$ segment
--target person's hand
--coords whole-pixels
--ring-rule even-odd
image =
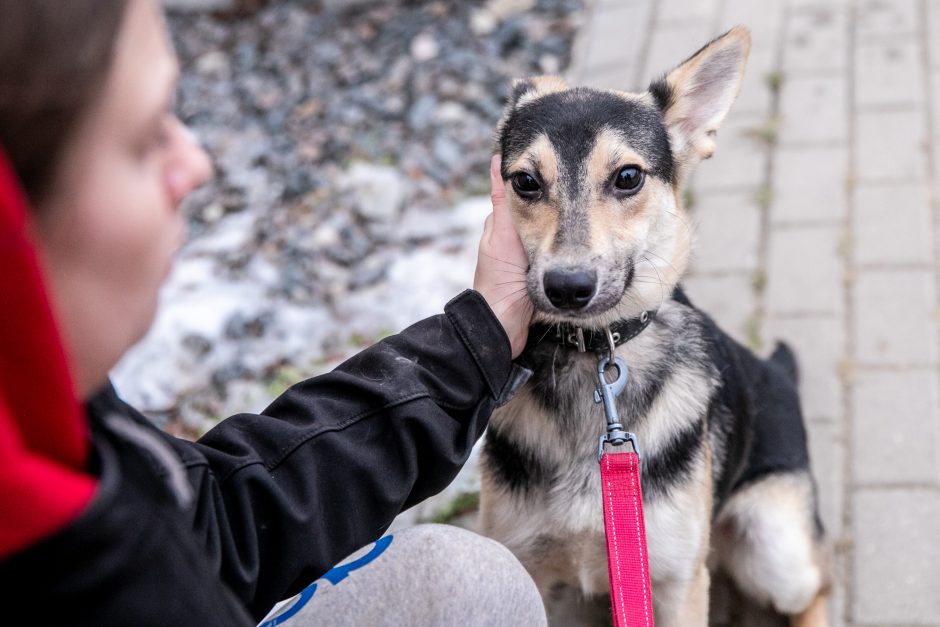
[[[516,358],[524,348],[533,311],[533,307],[526,290],[526,275],[529,264],[519,236],[510,216],[509,201],[500,173],[500,158],[497,154],[491,161],[491,197],[494,211],[486,218],[483,234],[480,243],[474,283],[474,289],[481,293],[496,315],[508,335],[512,346],[512,357]]]

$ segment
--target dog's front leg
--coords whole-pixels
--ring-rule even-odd
[[[710,577],[707,565],[710,543],[712,497],[710,451],[706,453],[694,471],[692,480],[672,488],[667,499],[653,499],[647,505],[645,512],[655,619],[658,627],[708,627],[709,587]]]
[[[691,581],[652,581],[655,618],[657,627],[707,627],[709,612],[709,595],[710,575],[706,565],[703,561],[697,568]]]

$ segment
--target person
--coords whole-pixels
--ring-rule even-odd
[[[172,97],[178,69],[157,0],[0,0],[0,297],[5,302],[0,317],[0,579],[4,624],[251,625],[260,621],[279,600],[302,594],[268,624],[545,624],[544,610],[534,583],[508,551],[490,540],[444,526],[421,526],[378,540],[398,513],[444,488],[463,465],[493,411],[526,377],[512,361],[525,344],[531,309],[506,281],[506,270],[527,264],[511,220],[496,161],[491,170],[494,209],[485,226],[473,287],[448,303],[443,314],[424,320],[352,357],[329,374],[297,383],[261,413],[230,416],[195,443],[176,439],[158,430],[120,398],[108,381],[108,371],[146,331],[154,316],[159,287],[185,234],[179,203],[212,174],[206,155],[172,112]]]

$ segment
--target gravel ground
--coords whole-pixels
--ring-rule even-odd
[[[328,369],[358,349],[423,317],[440,311],[446,300],[471,283],[476,244],[488,206],[488,164],[493,132],[513,77],[564,71],[581,14],[582,0],[519,0],[353,3],[296,1],[238,3],[237,11],[171,11],[169,22],[182,65],[178,110],[213,155],[217,178],[186,201],[191,236],[162,295],[160,311],[151,333],[113,372],[120,393],[174,433],[196,437],[226,414],[259,410],[287,384]]]

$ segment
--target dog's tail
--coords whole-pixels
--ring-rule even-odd
[[[795,385],[798,381],[799,377],[799,368],[796,356],[790,346],[778,340],[775,349],[767,360],[782,369]]]

